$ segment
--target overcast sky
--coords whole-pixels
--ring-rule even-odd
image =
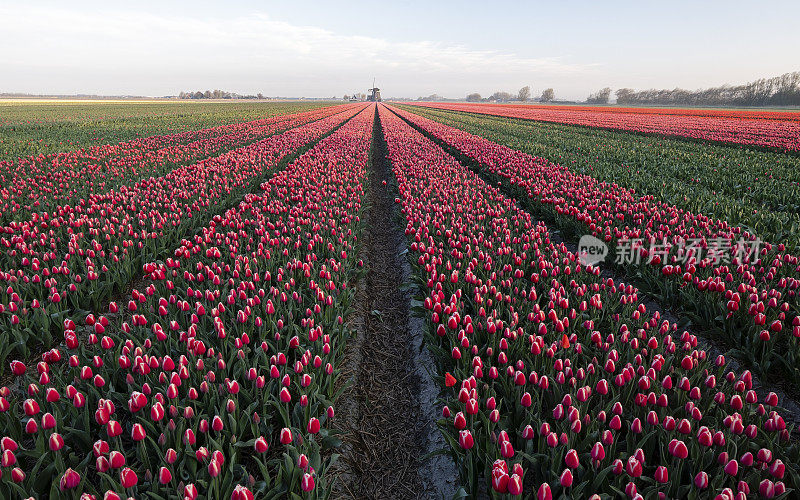
[[[560,98],[581,99],[600,87],[671,88],[678,86],[691,89],[733,83],[800,70],[800,1],[747,2],[734,1],[606,2],[573,1],[551,2],[396,1],[391,2],[237,1],[50,2],[0,0],[0,92],[125,94],[157,96],[175,94],[181,90],[218,88],[241,93],[319,97],[366,91],[374,76],[385,95],[414,97],[436,93],[449,97],[463,97],[473,90],[487,95],[497,90],[513,91],[530,84],[534,95],[551,86]]]

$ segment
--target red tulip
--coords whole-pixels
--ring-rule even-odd
[[[280,433],[280,440],[281,444],[286,445],[290,444],[293,440],[292,433],[290,429],[288,428],[283,428]]]
[[[704,489],[708,487],[709,481],[707,473],[702,471],[695,476],[694,481],[695,486],[700,489]]]
[[[550,487],[548,483],[544,483],[540,485],[537,491],[537,500],[552,500],[552,493]]]
[[[762,498],[773,498],[775,495],[775,486],[773,482],[768,479],[765,479],[760,482],[759,487],[759,493]]]
[[[512,445],[509,441],[500,441],[501,456],[504,458],[513,458],[515,452]]]
[[[501,468],[494,467],[492,473],[492,486],[494,490],[499,493],[506,493],[508,489],[508,485],[510,478],[508,471]]]
[[[257,453],[265,453],[267,452],[269,447],[267,442],[265,438],[261,436],[259,436],[256,440],[254,446],[255,449]]]
[[[209,474],[212,478],[216,478],[221,472],[221,466],[217,461],[213,460],[211,460],[208,465],[207,469]]]
[[[216,414],[212,420],[212,428],[215,432],[219,432],[223,430],[224,426],[222,419],[217,415]]]
[[[683,441],[673,439],[669,445],[669,450],[672,455],[680,459],[684,459],[688,457],[688,449]]]
[[[26,371],[26,367],[25,364],[20,361],[16,360],[15,360],[10,363],[11,370],[14,375],[19,376],[23,375]]]
[[[99,457],[108,453],[110,449],[108,442],[101,440],[97,440],[93,445],[92,449],[95,457]]]
[[[184,487],[184,500],[195,500],[199,494],[197,489],[194,484],[190,483]]]
[[[51,451],[57,451],[63,448],[64,444],[63,437],[57,433],[54,433],[50,435],[48,442],[49,442],[49,447]]]
[[[593,446],[591,452],[591,456],[594,461],[602,461],[605,457],[605,451],[603,446],[601,442],[596,442]]]
[[[579,465],[578,453],[574,449],[570,449],[566,454],[565,459],[565,463],[569,469],[576,469]]]
[[[195,445],[196,440],[195,432],[191,429],[187,429],[184,434],[183,440],[184,444],[191,446]]]
[[[305,492],[309,492],[315,489],[315,481],[313,475],[306,473],[301,477],[301,489]]]
[[[170,471],[165,467],[161,467],[159,470],[159,482],[164,485],[169,483],[172,479],[172,475]]]
[[[571,469],[565,469],[562,473],[560,477],[560,483],[563,487],[567,488],[571,487],[573,482],[573,477]]]
[[[629,457],[626,463],[626,471],[628,475],[635,478],[641,476],[643,470],[642,463],[634,457]]]
[[[120,482],[123,488],[127,489],[135,486],[138,482],[138,478],[135,472],[131,468],[126,467],[120,471]]]
[[[12,452],[18,450],[18,444],[12,438],[5,436],[0,441],[0,447],[3,451],[8,450]]]
[[[110,452],[109,457],[109,461],[112,468],[117,469],[121,468],[125,465],[126,461],[125,457],[123,453],[116,450]]]
[[[40,410],[38,402],[32,399],[27,399],[23,404],[24,411],[27,416],[33,416],[39,413]]]
[[[20,483],[24,481],[26,476],[24,472],[19,467],[15,467],[12,471],[11,473],[12,479],[15,483]]]
[[[469,450],[474,446],[474,442],[473,437],[470,431],[465,429],[459,432],[459,444],[462,449]]]
[[[668,469],[664,466],[658,466],[655,473],[654,477],[657,482],[665,485],[668,481]]]
[[[776,459],[772,464],[769,469],[770,474],[777,479],[783,479],[785,472],[785,466],[780,459]]]
[[[231,500],[254,500],[254,496],[252,492],[247,488],[241,485],[236,485],[233,492],[232,491]]]
[[[134,441],[140,441],[146,439],[146,432],[141,424],[137,423],[132,426],[131,436]]]
[[[2,453],[2,457],[0,460],[0,464],[4,467],[11,467],[16,464],[16,458],[14,454],[11,450],[6,450]]]

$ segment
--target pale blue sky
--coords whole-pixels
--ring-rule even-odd
[[[173,94],[183,89],[211,88],[289,96],[328,96],[365,90],[375,77],[387,96],[415,96],[437,93],[449,97],[462,97],[469,92],[513,91],[530,84],[535,95],[552,86],[558,97],[580,99],[600,87],[669,88],[694,88],[745,81],[800,70],[800,2],[678,1],[667,2],[454,2],[413,1],[377,2],[251,1],[135,2],[27,2],[0,0],[0,91],[158,95]]]

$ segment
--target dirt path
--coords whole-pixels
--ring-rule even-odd
[[[401,286],[408,281],[410,270],[401,253],[405,247],[405,237],[399,218],[393,174],[384,153],[385,146],[376,115],[372,152],[369,191],[368,235],[364,250],[367,272],[360,295],[364,301],[359,307],[362,312],[352,325],[359,329],[359,338],[353,345],[359,352],[350,354],[347,358],[357,361],[351,385],[343,395],[341,404],[345,429],[342,471],[334,491],[334,496],[363,499],[384,498],[400,499],[449,497],[455,489],[455,468],[450,475],[438,465],[438,459],[422,460],[437,444],[438,432],[428,408],[435,410],[434,402],[437,394],[422,363],[430,362],[420,353],[422,332],[410,313],[411,293]],[[431,480],[430,475],[435,472],[440,476]]]

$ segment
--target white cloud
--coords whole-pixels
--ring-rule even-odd
[[[130,93],[156,95],[168,94],[191,88],[223,88],[243,92],[262,91],[269,95],[324,96],[360,90],[370,84],[372,75],[377,76],[389,94],[414,96],[434,92],[457,96],[473,90],[495,90],[508,83],[510,90],[527,82],[544,78],[566,78],[593,70],[591,66],[569,64],[558,58],[530,58],[504,52],[480,50],[429,40],[394,42],[378,38],[336,33],[322,28],[289,24],[260,13],[219,20],[187,16],[159,15],[131,10],[113,10],[105,12],[74,11],[65,7],[43,8],[19,5],[0,8],[0,91]]]

